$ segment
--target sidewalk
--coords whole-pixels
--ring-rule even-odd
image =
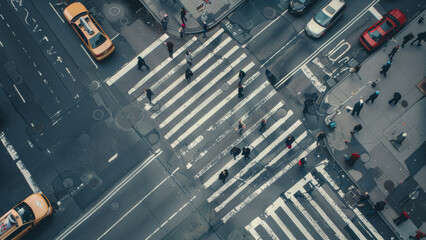
[[[167,12],[169,19],[167,30],[167,32],[178,35],[178,30],[182,22],[180,12],[181,7],[184,7],[187,13],[186,16],[187,21],[185,21],[186,26],[185,31],[186,34],[202,33],[202,23],[205,19],[209,29],[217,24],[225,18],[229,13],[233,11],[245,1],[243,0],[237,0],[231,1],[219,0],[206,1],[212,4],[207,4],[205,0],[158,0],[154,1],[150,0],[139,0],[149,11],[159,23]]]
[[[394,56],[392,64],[386,78],[379,74],[381,66],[389,60],[388,54],[395,45],[402,44],[402,38],[411,31],[415,36],[420,32],[425,31],[425,23],[417,24],[417,18],[397,34],[394,39],[378,50],[362,63],[359,75],[353,74],[341,81],[328,92],[320,105],[320,110],[326,115],[334,115],[336,110],[340,110],[334,119],[337,125],[336,129],[331,129],[325,126],[324,118],[318,120],[326,129],[328,147],[335,160],[345,171],[361,191],[369,192],[373,203],[383,200],[387,202],[386,208],[379,214],[402,239],[406,239],[417,230],[426,231],[426,169],[426,144],[426,100],[417,85],[422,82],[424,89],[426,72],[426,42],[421,47],[406,45]],[[362,98],[365,102],[374,91],[380,91],[378,98],[372,103],[364,104],[359,117],[353,116],[345,110],[347,106],[351,107]],[[403,211],[410,212],[411,219],[397,227],[392,220]],[[350,155],[354,152],[360,153],[361,157],[352,167],[344,161],[345,155]],[[400,146],[395,146],[389,141],[405,131],[408,135]],[[395,107],[387,104],[395,92],[401,92],[402,98]],[[351,138],[350,132],[356,124],[361,124],[364,128]],[[379,78],[377,86],[373,88],[370,83]]]

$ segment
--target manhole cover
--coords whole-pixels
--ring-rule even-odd
[[[327,57],[321,56],[319,59],[320,63],[324,65],[327,65],[329,63],[329,59]]]
[[[97,81],[92,81],[88,86],[89,90],[92,90],[93,91],[99,88],[100,86],[99,82]]]
[[[223,83],[220,88],[220,89],[224,92],[228,91],[230,87],[229,84],[225,83]]]
[[[402,99],[401,104],[403,107],[407,107],[408,106],[408,102],[405,100],[403,100]]]
[[[152,106],[150,111],[152,112],[155,112],[159,110],[161,108],[162,104],[161,102],[157,102],[153,105]]]
[[[384,183],[384,185],[385,189],[389,192],[393,190],[394,188],[394,183],[390,180],[386,180]]]
[[[270,19],[270,20],[276,18],[277,14],[276,10],[274,8],[270,7],[265,7],[263,10],[263,14],[265,18]]]
[[[88,134],[84,133],[80,135],[79,138],[79,142],[82,144],[86,144],[88,143],[90,138]]]
[[[73,186],[73,179],[71,178],[65,178],[62,183],[65,188],[69,188]]]
[[[121,11],[120,10],[118,7],[114,6],[115,7],[111,7],[108,12],[109,12],[109,14],[113,16],[118,16],[116,15],[120,14]]]
[[[129,23],[129,22],[128,18],[124,18],[126,17],[120,19],[120,23],[125,26]]]
[[[44,129],[44,124],[40,123],[37,123],[32,125],[33,129],[33,131],[37,133],[41,133]]]
[[[120,205],[119,204],[117,201],[115,201],[110,204],[110,209],[113,211],[117,211],[118,210]]]
[[[149,134],[148,139],[148,141],[151,142],[149,143],[153,145],[159,142],[159,138],[160,139],[158,134],[153,133]]]
[[[103,118],[104,114],[104,112],[102,110],[98,109],[94,111],[93,114],[93,118],[96,120],[101,120]]]
[[[91,180],[90,178],[89,184],[91,188],[96,188],[98,187],[100,183],[98,179],[96,178],[92,178]]]
[[[365,153],[361,154],[360,157],[361,161],[365,162],[364,163],[369,161],[370,159],[370,158],[369,154]]]
[[[23,77],[21,75],[17,75],[13,78],[13,82],[16,84],[21,84],[23,81]]]
[[[277,110],[275,114],[276,114],[277,117],[282,118],[285,116],[286,116],[287,112],[288,111],[283,108],[281,108]]]

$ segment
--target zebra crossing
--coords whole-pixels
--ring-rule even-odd
[[[218,29],[210,38],[203,42],[194,38],[189,39],[174,54],[174,59],[169,59],[166,49],[157,43],[169,38],[164,35],[149,46],[150,51],[143,51],[143,55],[148,64],[151,57],[163,56],[158,65],[148,72],[141,73],[130,64],[136,66],[137,57],[123,67],[127,72],[121,70],[106,80],[108,86],[118,88],[129,100],[137,99],[132,104],[143,105],[143,109],[149,114],[149,120],[154,122],[159,133],[175,152],[192,175],[210,195],[206,198],[206,203],[213,205],[219,220],[225,223],[242,211],[263,192],[297,165],[299,159],[308,155],[317,147],[296,113],[292,110],[269,83],[260,65],[248,51],[237,44],[222,29]],[[186,51],[191,52],[193,60],[192,70],[195,78],[189,84],[185,79],[184,71],[188,66],[184,56]],[[234,160],[229,151],[235,146],[241,148],[247,146],[252,149],[249,161],[240,155]],[[243,81],[245,98],[237,98],[237,84],[240,80],[238,76],[240,69],[247,73]],[[155,93],[152,105],[147,104],[146,96],[137,92],[149,88]],[[218,181],[218,175],[223,169],[228,169],[230,176],[224,184]],[[291,134],[296,139],[291,150],[286,147],[284,141]],[[235,129],[241,119],[247,126],[240,135]],[[267,127],[263,132],[259,131],[261,119],[267,120]],[[256,221],[269,231],[263,220]],[[254,237],[257,225],[250,230]],[[256,189],[250,188],[254,184],[261,184]],[[277,169],[274,175],[267,169]],[[271,212],[272,218],[277,219]],[[284,223],[278,223],[283,227]]]
[[[300,180],[283,193],[284,197],[279,197],[269,206],[265,209],[263,214],[254,218],[245,228],[255,239],[265,239],[269,238],[276,239],[343,239],[359,239],[363,240],[370,239],[384,239],[373,226],[358,209],[348,205],[343,205],[339,198],[343,199],[344,195],[342,191],[325,170],[325,165],[329,162],[326,158],[315,167],[315,175],[312,171],[308,173]],[[335,192],[328,190],[325,185],[331,187]],[[320,184],[318,179],[325,179],[324,183]],[[332,211],[325,212],[324,209],[330,209],[331,207]],[[336,196],[332,195],[337,192]]]

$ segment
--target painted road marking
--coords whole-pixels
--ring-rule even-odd
[[[378,10],[373,7],[375,6],[371,6],[368,10],[369,10],[371,14],[379,20],[382,18],[382,15],[377,11]]]
[[[252,201],[258,196],[267,188],[280,178],[290,169],[297,164],[298,164],[299,159],[300,159],[307,156],[310,152],[316,148],[317,146],[316,142],[312,144],[304,151],[297,157],[295,158],[287,165],[275,175],[261,186],[254,191],[254,192],[244,199],[244,201],[242,202],[225,215],[222,219],[223,223],[226,223],[231,218],[239,212]]]
[[[296,240],[296,238],[286,226],[284,223],[278,216],[275,212],[275,211],[279,206],[280,205],[275,205],[275,203],[271,205],[265,210],[265,212],[266,216],[270,216],[280,228],[285,235],[291,240]]]
[[[326,86],[319,81],[318,79],[306,65],[303,65],[301,68],[302,71],[311,82],[317,89],[320,92],[324,92],[326,90]]]
[[[18,94],[23,102],[23,103],[27,103],[26,102],[18,88],[17,88],[15,84],[13,84],[13,86],[15,90]]]
[[[374,0],[369,4],[359,13],[341,29],[334,35],[322,45],[318,48],[295,68],[291,71],[274,85],[275,88],[278,88],[286,82],[291,77],[298,71],[302,68],[301,67],[310,61],[314,58],[332,42],[336,40],[345,31],[361,18],[368,10],[371,6],[373,6],[381,0]]]
[[[39,187],[27,169],[25,165],[20,158],[18,154],[11,143],[9,141],[5,135],[6,134],[2,131],[0,134],[0,139],[6,149],[11,157],[13,161],[14,161],[24,177],[30,187],[34,193],[40,193],[41,191]]]
[[[340,58],[347,52],[348,52],[351,47],[351,45],[343,39],[330,51],[330,52],[325,55],[331,60],[329,61],[335,62]],[[332,57],[333,54],[339,50],[341,50],[339,49],[345,46],[347,46],[345,50],[343,51],[341,51],[340,55],[336,56],[337,57]]]
[[[234,46],[231,50],[227,52],[224,56],[213,64],[201,74],[194,80],[192,81],[176,94],[173,97],[151,116],[152,120],[156,118],[168,108],[171,106],[184,95],[199,82],[214,70],[214,69],[219,67],[222,63],[239,49],[239,47],[238,46]]]
[[[198,173],[193,177],[196,179],[200,177],[209,169],[221,159],[227,155],[230,151],[232,147],[237,145],[242,142],[245,138],[246,136],[250,135],[253,131],[258,129],[259,125],[254,125],[250,127],[250,128],[243,132],[242,136],[236,140],[233,144],[231,144],[224,150],[213,160],[204,168]],[[280,108],[285,104],[281,101],[277,103],[275,107],[265,114],[261,119],[265,119],[266,121]],[[191,168],[193,164],[194,164],[200,159],[206,155],[211,149],[212,148],[208,148],[207,150],[201,153],[198,157],[194,159],[187,165],[187,169]],[[261,101],[256,109],[262,106],[263,106],[264,102]],[[218,141],[219,142],[224,138],[219,138]],[[246,114],[245,114],[246,118],[250,115]],[[254,111],[250,110],[249,112],[254,112],[255,110]]]
[[[264,220],[260,219],[260,217],[256,217],[250,224],[245,227],[246,230],[252,234],[252,235],[256,240],[261,239],[262,239],[255,229],[255,228],[259,226],[259,225],[263,227],[270,237],[274,240],[280,240],[269,226]]]
[[[197,39],[195,36],[187,42],[180,48],[175,52],[173,54],[174,58],[171,58],[169,57],[159,65],[156,66],[155,69],[149,71],[149,73],[133,86],[128,92],[129,96],[130,95],[133,93],[144,84],[153,76],[163,68],[169,64],[175,58],[183,52],[193,44]]]
[[[271,151],[276,147],[283,141],[288,137],[288,135],[298,128],[301,124],[301,120],[297,120],[294,124],[277,138],[266,148],[258,155],[251,161],[231,179],[223,185],[214,193],[207,199],[208,202],[212,202],[214,200],[218,197],[227,189],[246,173],[255,165],[259,162]],[[208,187],[205,183],[203,187]],[[288,151],[288,148],[285,149]],[[226,168],[224,169],[228,169],[230,168]]]
[[[123,65],[123,66],[120,70],[110,77],[105,80],[109,87],[113,84],[119,79],[126,73],[137,65],[138,60],[138,56],[144,58],[156,48],[166,40],[167,40],[169,36],[167,34],[163,34],[160,38],[156,40],[149,46],[140,53],[133,59],[129,62]]]
[[[72,232],[83,223],[92,215],[98,210],[108,201],[113,197],[129,182],[139,173],[145,168],[163,152],[159,149],[154,152],[154,154],[150,156],[138,166],[127,176],[120,182],[103,198],[94,206],[91,209],[78,219],[69,227],[62,232],[59,236],[54,239],[58,240],[63,240]]]
[[[65,22],[63,19],[52,4],[52,3],[49,2],[49,4],[58,17],[62,22],[62,23],[66,23]]]

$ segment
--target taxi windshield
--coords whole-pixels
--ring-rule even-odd
[[[103,44],[106,40],[106,39],[99,31],[95,36],[89,39],[90,43],[90,45],[91,45],[93,49],[98,47]]]
[[[331,19],[332,18],[327,15],[322,11],[320,11],[314,18],[315,22],[316,22],[320,25],[324,27],[326,27],[329,23]]]
[[[30,222],[35,220],[35,217],[33,212],[29,205],[24,202],[23,202],[14,208],[14,209],[20,216],[23,224]]]

